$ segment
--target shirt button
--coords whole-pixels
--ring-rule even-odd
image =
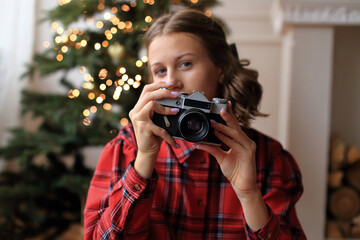
[[[141,186],[139,184],[135,184],[134,186],[135,190],[140,191],[141,190]]]
[[[271,233],[269,232],[265,234],[266,239],[270,239],[271,237]]]
[[[200,161],[201,164],[203,164],[207,161],[206,160],[205,158],[201,158]]]
[[[198,200],[197,203],[198,206],[203,206],[204,204],[202,200]]]

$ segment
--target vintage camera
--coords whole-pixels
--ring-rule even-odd
[[[214,134],[209,121],[212,119],[218,122],[225,124],[224,120],[220,117],[220,112],[222,108],[227,109],[227,99],[215,98],[210,102],[202,93],[194,91],[191,95],[183,92],[177,99],[167,99],[157,100],[156,102],[164,106],[174,108],[179,108],[180,111],[175,115],[162,115],[154,112],[153,120],[154,124],[163,128],[174,138],[183,139],[190,142],[198,142],[216,145],[221,145],[221,142]]]

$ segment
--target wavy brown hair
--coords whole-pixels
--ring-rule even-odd
[[[218,87],[218,97],[225,98],[232,102],[232,109],[238,121],[245,126],[249,126],[251,120],[258,116],[267,116],[264,114],[260,113],[258,109],[262,94],[262,88],[258,81],[258,72],[246,67],[251,63],[247,60],[240,60],[236,58],[226,40],[226,36],[224,31],[220,24],[216,22],[213,18],[208,17],[198,10],[187,9],[174,13],[164,15],[157,19],[144,35],[144,42],[147,49],[153,40],[158,36],[173,33],[189,33],[197,37],[205,48],[210,58],[216,66],[222,69],[223,80]]]

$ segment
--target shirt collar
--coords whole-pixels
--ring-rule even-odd
[[[184,140],[176,139],[175,138],[176,143],[181,147],[179,148],[174,148],[169,145],[170,149],[171,147],[176,157],[180,163],[183,163],[191,154],[194,150],[196,150],[197,143],[189,142]]]

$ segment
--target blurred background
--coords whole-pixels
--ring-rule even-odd
[[[259,79],[264,91],[261,107],[261,112],[271,114],[266,118],[259,118],[252,123],[253,127],[279,140],[295,157],[303,174],[304,193],[297,206],[297,213],[308,239],[325,239],[360,238],[360,165],[360,2],[356,0],[217,0],[174,0],[170,1],[138,0],[15,0],[4,2],[0,12],[0,23],[3,31],[0,41],[0,236],[9,239],[70,239],[82,239],[81,214],[90,178],[104,143],[115,136],[119,128],[128,122],[127,115],[146,80],[146,54],[140,45],[141,35],[161,12],[184,7],[195,7],[221,20],[228,31],[228,43],[236,43],[240,58],[250,59],[250,67],[259,70]]]

